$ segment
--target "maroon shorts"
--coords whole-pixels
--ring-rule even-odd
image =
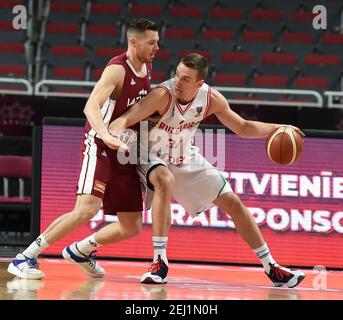
[[[111,150],[103,145],[102,141],[97,139],[86,138],[81,151],[80,172],[77,188],[77,194],[91,194],[103,199],[103,208],[105,214],[116,214],[116,212],[134,212],[143,210],[142,199],[142,194],[139,179],[136,169],[136,165],[129,164],[125,165],[118,163],[117,156],[117,151]]]

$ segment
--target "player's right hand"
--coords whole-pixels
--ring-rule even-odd
[[[101,138],[102,138],[103,142],[110,148],[115,150],[116,149],[121,149],[125,151],[129,150],[129,148],[125,143],[121,141],[119,137],[112,135],[108,132],[108,133],[103,134]]]

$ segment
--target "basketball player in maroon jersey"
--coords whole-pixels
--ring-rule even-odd
[[[44,273],[37,268],[37,257],[46,248],[95,216],[103,204],[105,212],[118,215],[118,222],[108,225],[96,233],[83,240],[74,243],[64,249],[63,254],[65,259],[79,264],[86,273],[93,277],[103,277],[105,273],[93,258],[92,253],[98,246],[130,238],[138,234],[141,229],[142,195],[135,165],[121,165],[117,159],[117,147],[124,146],[118,138],[111,135],[108,130],[108,125],[135,103],[145,96],[150,89],[151,69],[151,63],[158,48],[158,25],[151,21],[146,19],[136,19],[129,24],[127,29],[128,47],[126,52],[111,59],[105,68],[100,79],[95,86],[86,104],[84,110],[87,120],[84,130],[84,140],[82,144],[80,176],[77,187],[77,198],[75,208],[70,212],[59,217],[27,248],[16,256],[8,266],[8,272],[21,278],[32,279],[40,279],[44,277]]]

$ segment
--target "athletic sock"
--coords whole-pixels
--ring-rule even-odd
[[[95,233],[90,236],[78,242],[77,243],[77,249],[82,253],[87,256],[91,254],[91,252],[95,250],[102,245],[98,243],[97,243],[95,239]]]
[[[266,243],[264,245],[258,248],[254,249],[253,250],[257,256],[260,260],[264,268],[266,273],[269,274],[270,270],[270,265],[268,264],[276,264],[276,263],[272,256]]]
[[[168,267],[168,261],[167,257],[166,252],[168,237],[159,237],[153,236],[152,238],[153,242],[154,254],[154,260],[152,261],[156,261],[158,259],[159,255],[160,257],[165,263]]]
[[[22,253],[24,255],[29,258],[35,258],[45,249],[49,246],[49,243],[48,243],[42,233],[34,242],[32,242],[30,246],[25,249]]]

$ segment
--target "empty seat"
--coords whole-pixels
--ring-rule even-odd
[[[121,6],[119,4],[107,3],[94,3],[94,1],[91,5],[91,11],[90,16],[88,22],[92,24],[105,25],[117,26],[119,24],[122,17],[121,16],[123,10]]]
[[[213,83],[214,85],[218,85],[225,86],[223,85],[232,86],[245,86],[247,78],[245,74],[241,73],[226,73],[216,72],[213,78]]]
[[[244,73],[247,77],[250,74],[253,66],[252,65],[254,58],[253,54],[249,52],[223,52],[220,56],[219,64],[217,67],[217,71],[222,73],[239,74]]]
[[[312,77],[300,76],[295,79],[294,84],[295,88],[300,89],[317,89],[324,90],[328,89],[328,84],[329,86],[328,80],[324,77]]]
[[[108,25],[89,25],[87,28],[87,34],[85,39],[85,43],[89,46],[93,48],[101,47],[106,46],[113,47],[118,45],[120,41],[120,35],[116,26]]]
[[[266,31],[244,31],[243,35],[242,36],[243,41],[258,42],[273,42],[274,36],[272,32]]]
[[[31,170],[32,162],[31,157],[16,156],[8,155],[10,156],[0,155],[0,177],[2,178],[3,186],[3,195],[0,196],[0,203],[28,203],[31,201],[31,197],[28,194],[28,190],[30,190],[27,185],[31,177]],[[12,185],[18,185],[17,191],[12,193],[13,188]]]
[[[286,88],[288,80],[288,78],[286,76],[282,75],[257,75],[254,77],[253,84],[254,86],[263,87],[275,87]]]
[[[314,37],[312,33],[300,32],[285,32],[282,36],[282,41],[285,43],[313,43]]]
[[[50,45],[52,44],[56,44],[75,45],[80,43],[80,28],[78,24],[74,23],[67,24],[61,23],[63,24],[57,23],[48,23],[46,28],[45,39],[44,37],[44,42]]]
[[[149,19],[159,24],[163,19],[163,10],[160,5],[152,4],[146,4],[138,3],[136,4],[132,4],[129,8],[129,14],[133,16],[142,17]]]
[[[80,3],[72,2],[53,1],[50,6],[50,13],[48,19],[50,22],[63,23],[77,23],[81,21],[83,8],[82,7]]]

